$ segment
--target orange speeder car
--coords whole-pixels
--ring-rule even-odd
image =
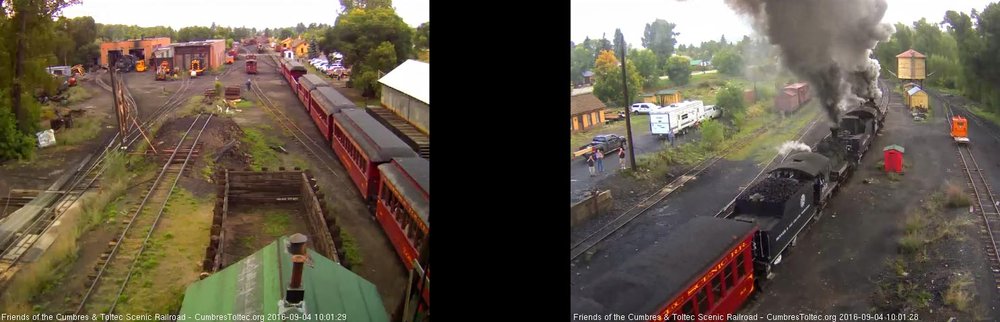
[[[951,131],[951,136],[959,143],[968,143],[969,141],[967,133],[967,125],[968,127],[967,119],[961,116],[952,116]]]

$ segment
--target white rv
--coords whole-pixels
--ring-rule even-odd
[[[660,136],[666,136],[670,133],[679,134],[685,134],[692,127],[702,120],[701,112],[703,111],[704,105],[702,101],[685,101],[650,110],[650,125],[652,134]]]

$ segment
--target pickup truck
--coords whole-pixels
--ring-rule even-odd
[[[590,143],[581,147],[578,151],[574,153],[574,157],[578,157],[582,156],[585,160],[590,155],[596,151],[600,151],[603,153],[607,153],[623,147],[626,145],[626,138],[615,134],[607,134],[603,135],[598,135],[594,137]]]

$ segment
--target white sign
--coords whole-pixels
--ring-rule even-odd
[[[54,145],[56,144],[56,140],[53,129],[43,131],[35,133],[38,141],[38,147],[43,148]]]

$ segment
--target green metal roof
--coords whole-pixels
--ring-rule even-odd
[[[657,95],[670,95],[674,94],[678,92],[678,90],[674,89],[665,89],[656,92]]]
[[[287,250],[287,236],[281,238],[246,258],[206,278],[191,285],[187,288],[180,312],[193,320],[198,313],[205,319],[212,319],[210,315],[242,314],[263,315],[255,321],[281,321],[269,315],[279,313],[278,303],[283,297],[283,289],[289,284],[292,268],[291,254]],[[306,314],[312,314],[312,320],[331,321],[346,317],[348,321],[389,322],[388,316],[376,287],[371,283],[338,264],[309,249],[309,259],[304,266],[302,284],[305,291],[304,299]]]
[[[655,95],[653,94],[643,94],[639,96],[643,97],[650,97]]]
[[[901,146],[897,145],[893,144],[895,145],[890,145],[885,147],[883,150],[884,151],[892,150],[896,150],[900,152],[901,153],[905,153],[905,149]]]

